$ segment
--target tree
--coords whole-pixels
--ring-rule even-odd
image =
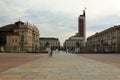
[[[76,46],[79,47],[80,47],[80,43],[78,42],[76,42]]]
[[[48,42],[46,42],[45,45],[47,47],[51,44]]]

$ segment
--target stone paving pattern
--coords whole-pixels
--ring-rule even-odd
[[[40,54],[36,53],[0,53],[0,72],[4,71],[11,68],[25,63],[38,59],[47,55],[48,54],[43,53],[45,54],[39,53]]]
[[[120,53],[99,53],[95,54],[97,53],[94,53],[90,54],[78,54],[81,56],[95,60],[101,62],[109,64],[117,67],[120,68]]]
[[[47,57],[47,56],[28,63],[24,64],[21,65],[10,69],[2,72],[0,74],[0,80],[120,80],[120,69],[116,67],[109,64],[107,64],[93,60],[80,56],[76,54],[70,54],[62,52],[61,53],[55,54],[51,57]]]

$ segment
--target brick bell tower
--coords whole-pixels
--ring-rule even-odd
[[[83,10],[83,15],[80,15],[78,21],[78,32],[80,37],[85,37],[85,32],[86,22],[85,17],[86,19],[85,10]]]

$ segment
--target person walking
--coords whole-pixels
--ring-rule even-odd
[[[69,50],[67,48],[66,52],[67,54]]]
[[[48,51],[48,58],[50,55],[50,48]]]
[[[58,49],[56,49],[55,53],[58,53]]]
[[[51,48],[50,53],[50,57],[52,57],[52,54],[53,52]]]
[[[48,51],[48,57],[52,57],[52,50],[51,47]]]

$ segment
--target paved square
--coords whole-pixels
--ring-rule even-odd
[[[59,52],[61,53],[55,54],[51,58],[47,56],[36,60],[10,69],[2,72],[0,74],[0,80],[120,80],[120,69],[116,67],[109,64],[107,64],[93,60],[80,56],[76,54],[67,54],[63,52]]]

